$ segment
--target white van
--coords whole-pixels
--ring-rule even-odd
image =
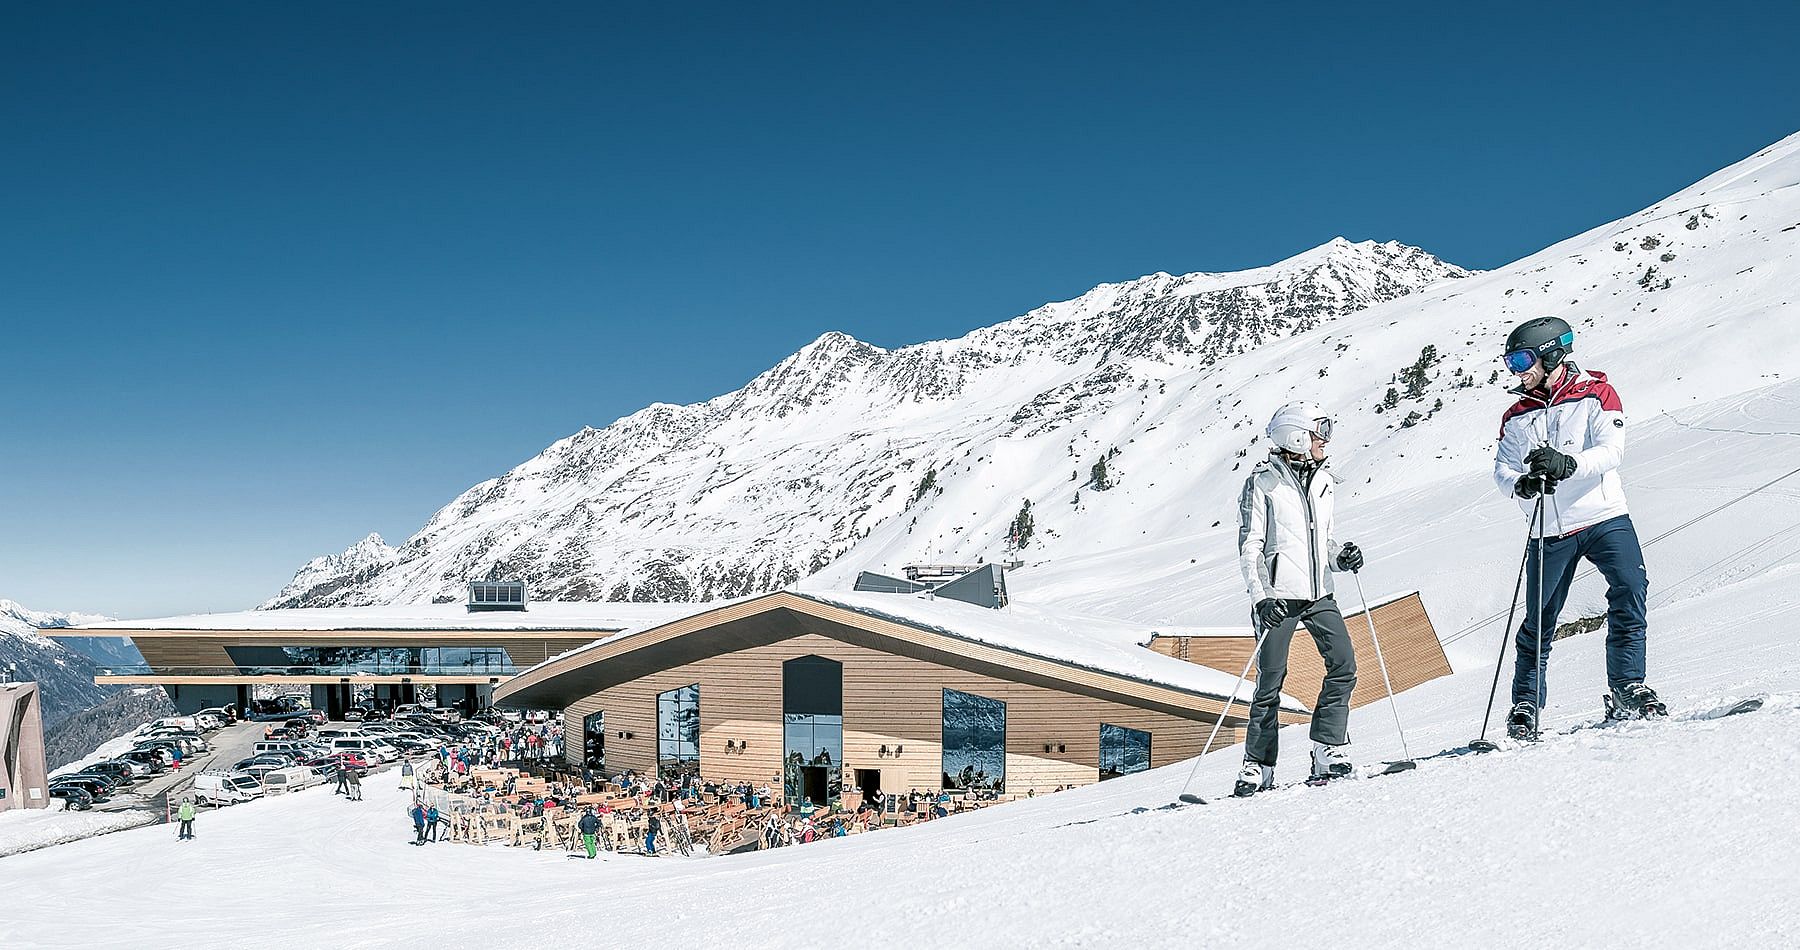
[[[188,732],[200,732],[200,726],[194,716],[178,716],[157,719],[149,724],[150,729],[175,729]]]
[[[301,754],[302,750],[297,742],[285,740],[264,740],[255,742],[253,749],[254,754],[275,753]]]
[[[264,794],[274,795],[302,789],[323,782],[322,778],[310,768],[293,766],[274,770],[264,773],[262,780]]]
[[[262,784],[252,775],[241,773],[230,774],[213,772],[196,776],[193,789],[196,796],[215,805],[225,805],[254,799],[265,793]]]
[[[372,762],[382,757],[378,755],[379,748],[385,745],[373,739],[359,736],[348,736],[331,740],[331,750],[333,754],[344,752],[353,752]]]

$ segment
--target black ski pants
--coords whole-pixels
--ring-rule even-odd
[[[1313,710],[1310,731],[1311,739],[1333,746],[1349,743],[1347,728],[1351,696],[1357,680],[1354,647],[1340,611],[1332,595],[1314,601],[1283,601],[1290,611],[1287,620],[1264,632],[1257,656],[1256,688],[1249,718],[1245,749],[1245,758],[1273,768],[1278,755],[1279,699],[1287,672],[1290,647],[1296,627],[1303,624],[1311,634],[1325,664],[1325,674]]]

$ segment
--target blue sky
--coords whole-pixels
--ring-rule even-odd
[[[887,346],[957,335],[1112,279],[1261,265],[1339,235],[1414,243],[1464,266],[1490,268],[1645,205],[1800,128],[1794,4],[1515,4],[1462,11],[1442,4],[944,6],[360,3],[256,4],[15,4],[0,41],[0,594],[34,607],[139,616],[244,607],[272,594],[307,557],[341,549],[373,529],[397,544],[464,487],[500,473],[585,424],[600,426],[651,401],[692,402],[733,389],[827,329]]]

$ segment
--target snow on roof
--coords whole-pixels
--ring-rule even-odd
[[[1004,609],[991,609],[927,595],[811,590],[794,593],[798,596],[861,613],[931,630],[956,638],[978,642],[1084,668],[1215,697],[1231,695],[1235,674],[1160,654],[1146,648],[1151,632],[1141,624],[1047,608],[1014,600]],[[1240,702],[1249,702],[1255,684],[1246,681],[1235,695]],[[1305,706],[1284,693],[1283,707],[1298,712],[1308,712]]]
[[[303,608],[212,613],[143,620],[115,620],[57,628],[52,634],[104,634],[110,630],[282,631],[343,630],[561,631],[574,630],[601,633],[658,625],[720,604],[587,602],[533,602],[526,611],[471,611],[459,603],[402,606]]]
[[[882,594],[842,591],[794,591],[796,596],[944,634],[1079,667],[1215,697],[1225,697],[1231,690],[1234,674],[1155,653],[1144,646],[1154,633],[1171,636],[1173,628],[1151,629],[1144,625],[1013,601],[1007,608],[995,610],[926,595]],[[143,620],[105,621],[58,629],[56,634],[104,635],[107,631],[166,630],[232,631],[415,630],[480,631],[576,630],[607,634],[562,656],[583,652],[686,617],[727,606],[736,600],[702,603],[537,602],[525,611],[469,611],[460,603],[430,605],[283,609],[203,614]],[[1239,702],[1249,701],[1253,685],[1247,683],[1236,693]],[[1285,708],[1306,712],[1305,706],[1284,694]],[[1219,627],[1217,635],[1248,635]]]

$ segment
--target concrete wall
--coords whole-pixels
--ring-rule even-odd
[[[18,808],[45,808],[51,802],[47,792],[47,773],[43,744],[43,731],[38,691],[35,683],[0,684],[0,811]]]

